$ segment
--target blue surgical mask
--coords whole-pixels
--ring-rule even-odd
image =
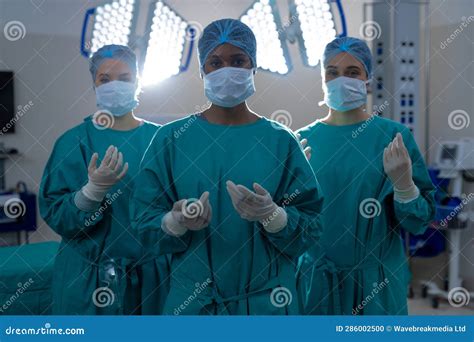
[[[342,112],[348,111],[359,107],[363,105],[367,102],[367,91],[366,82],[355,78],[342,76],[323,84],[324,98],[324,102],[331,108],[337,111]]]
[[[243,102],[255,93],[254,77],[254,73],[253,69],[230,67],[224,67],[205,75],[204,76],[204,85],[206,97],[213,103],[219,106],[228,108],[233,107]]]
[[[136,83],[120,81],[112,81],[99,86],[96,89],[97,108],[110,111],[114,116],[118,117],[122,116],[136,108],[138,104]]]

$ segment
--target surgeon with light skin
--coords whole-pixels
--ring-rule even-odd
[[[298,286],[301,305],[305,314],[382,315],[407,315],[407,289],[410,275],[402,242],[401,230],[415,234],[422,234],[434,216],[433,186],[422,157],[409,129],[402,124],[374,115],[367,111],[367,87],[372,76],[372,57],[366,42],[355,38],[346,37],[335,39],[326,46],[321,62],[325,105],[329,107],[328,115],[297,131],[313,148],[311,163],[325,195],[323,215],[323,229],[320,241],[301,257],[298,272]]]
[[[205,94],[212,103],[208,109],[163,126],[156,134],[143,159],[132,201],[133,226],[146,244],[145,248],[160,254],[171,253],[171,284],[164,310],[164,314],[208,314],[212,315],[299,314],[295,275],[298,257],[318,241],[321,224],[320,213],[323,201],[320,187],[296,137],[290,130],[276,122],[258,115],[249,108],[246,100],[255,93],[254,78],[256,67],[256,39],[249,27],[237,20],[223,19],[211,23],[204,30],[198,42],[199,59]]]
[[[56,142],[43,174],[39,197],[40,214],[49,226],[63,238],[56,260],[53,283],[53,314],[110,314],[159,314],[162,307],[163,298],[167,291],[168,264],[165,258],[144,257],[139,239],[130,228],[129,197],[135,183],[139,163],[149,143],[159,126],[135,117],[134,110],[138,104],[138,85],[136,56],[129,47],[117,45],[106,45],[93,54],[90,60],[90,70],[95,91],[98,110],[96,114],[89,116],[80,124],[64,133]]]

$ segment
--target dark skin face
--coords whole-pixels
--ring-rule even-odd
[[[208,56],[204,65],[204,70],[205,74],[210,73],[224,67],[231,67],[251,69],[252,67],[252,61],[245,52],[241,49],[230,44],[225,43],[219,46],[211,52]]]
[[[219,69],[226,67],[231,67],[251,69],[253,68],[252,62],[248,55],[241,49],[230,44],[225,43],[219,46],[210,53],[207,58],[203,67],[204,73],[208,74]],[[260,117],[251,111],[247,106],[245,101],[232,108],[227,108],[212,104],[208,109],[203,112],[203,115],[209,122],[214,123],[228,125],[236,125],[249,123],[258,120]]]
[[[125,62],[118,60],[111,59],[107,59],[101,64],[97,70],[94,85],[97,87],[104,84],[115,80],[134,83],[136,81],[134,76],[129,66]]]

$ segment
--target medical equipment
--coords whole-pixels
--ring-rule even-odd
[[[137,52],[139,59],[139,64],[143,77],[144,85],[149,85],[158,82],[187,70],[189,66],[195,41],[198,37],[199,25],[187,21],[163,1],[152,1],[147,9],[140,1],[130,0],[115,0],[103,5],[88,9],[85,14],[82,29],[80,50],[82,55],[87,58],[101,47],[108,44],[116,44],[127,45]],[[146,28],[144,32],[138,21],[142,18],[146,18]]]
[[[408,127],[414,135],[420,150],[426,150],[424,145],[428,146],[428,136],[427,132],[429,116],[428,96],[429,72],[429,29],[429,15],[427,2],[402,0],[387,0],[364,4],[364,12],[363,21],[359,28],[360,36],[371,44],[374,57],[374,75],[371,89],[372,93],[372,105],[374,113],[402,123]]]
[[[449,265],[448,278],[444,289],[440,289],[433,281],[422,281],[422,297],[430,296],[432,300],[432,306],[437,309],[440,299],[447,299],[451,302],[461,299],[467,304],[470,298],[474,298],[474,292],[469,292],[462,287],[462,280],[460,273],[461,237],[462,229],[467,228],[470,222],[472,223],[474,217],[466,208],[470,198],[462,195],[462,187],[463,179],[468,180],[465,176],[474,170],[474,139],[468,138],[455,141],[445,141],[441,142],[437,152],[434,165],[439,171],[438,179],[451,182],[451,191],[449,191],[450,196],[437,207],[437,224],[440,229],[446,229],[450,248],[449,253]]]

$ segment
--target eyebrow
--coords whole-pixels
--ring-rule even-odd
[[[361,68],[355,65],[351,65],[353,66],[349,66],[345,69],[354,69],[361,70]],[[325,68],[327,69],[338,69],[338,66],[337,66],[330,65]]]
[[[125,72],[127,73],[123,73],[119,74],[119,78],[121,76],[131,76],[131,73],[129,72]],[[101,73],[98,75],[99,77],[104,76],[109,76],[109,74],[107,73]]]
[[[244,53],[236,53],[238,54],[234,54],[229,57],[246,57],[248,56]],[[214,54],[209,57],[210,58],[222,58],[222,56]]]

